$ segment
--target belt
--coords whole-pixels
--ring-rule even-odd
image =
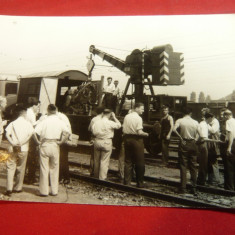
[[[60,140],[57,139],[44,139],[43,138],[42,143],[49,142],[56,142]]]
[[[124,137],[132,137],[139,138],[143,138],[143,136],[135,134],[124,134]]]
[[[195,139],[189,139],[183,138],[184,141],[195,141]]]

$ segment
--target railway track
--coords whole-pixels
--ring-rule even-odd
[[[217,188],[211,188],[200,186],[197,187],[200,193],[196,196],[189,194],[181,195],[176,193],[176,190],[180,183],[177,182],[159,178],[151,177],[144,177],[147,184],[147,188],[137,188],[135,185],[127,186],[121,183],[117,171],[109,170],[109,176],[108,181],[104,181],[91,177],[90,177],[88,169],[89,165],[80,164],[76,162],[70,162],[70,166],[74,169],[70,173],[72,178],[82,180],[106,187],[111,188],[125,192],[130,192],[135,194],[139,194],[143,196],[161,200],[173,203],[184,206],[194,207],[213,208],[230,208],[234,206],[233,196],[235,196],[235,192],[221,189]],[[189,190],[192,186],[188,183],[187,187]]]

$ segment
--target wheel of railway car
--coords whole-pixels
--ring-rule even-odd
[[[161,146],[160,133],[161,127],[159,123],[157,121],[153,126],[152,130],[149,135],[149,138],[148,138],[144,140],[146,149],[150,154],[154,156],[155,155],[159,154],[161,151]]]

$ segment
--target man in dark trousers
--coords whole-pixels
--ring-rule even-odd
[[[162,144],[162,161],[163,165],[167,165],[168,163],[169,150],[169,146],[170,140],[174,125],[173,117],[170,115],[169,114],[169,107],[165,106],[162,107],[162,112],[163,116],[161,120],[161,132],[160,136]]]
[[[185,193],[186,191],[186,181],[187,183],[186,174],[187,168],[189,168],[191,176],[192,186],[192,193],[196,195],[196,190],[197,170],[196,166],[197,160],[197,149],[196,142],[198,130],[199,125],[197,121],[191,118],[192,113],[192,109],[190,108],[185,108],[184,113],[184,117],[177,120],[174,127],[174,131],[180,139],[179,150],[180,175],[181,179],[181,185],[179,191],[179,193]],[[178,132],[178,128],[180,129],[180,133]]]
[[[131,184],[133,168],[135,166],[137,185],[137,187],[144,187],[143,180],[145,171],[144,152],[144,148],[143,137],[147,137],[149,134],[143,131],[143,122],[140,116],[144,111],[144,103],[136,103],[133,111],[125,116],[123,124],[124,144],[125,152],[125,156],[124,179],[124,184],[129,185]]]

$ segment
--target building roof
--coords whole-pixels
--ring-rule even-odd
[[[69,70],[65,71],[52,71],[36,73],[31,74],[23,76],[21,77],[24,78],[48,78],[48,77],[52,78],[56,78],[63,79],[67,77],[72,80],[86,80],[88,79],[88,75],[78,70]]]

